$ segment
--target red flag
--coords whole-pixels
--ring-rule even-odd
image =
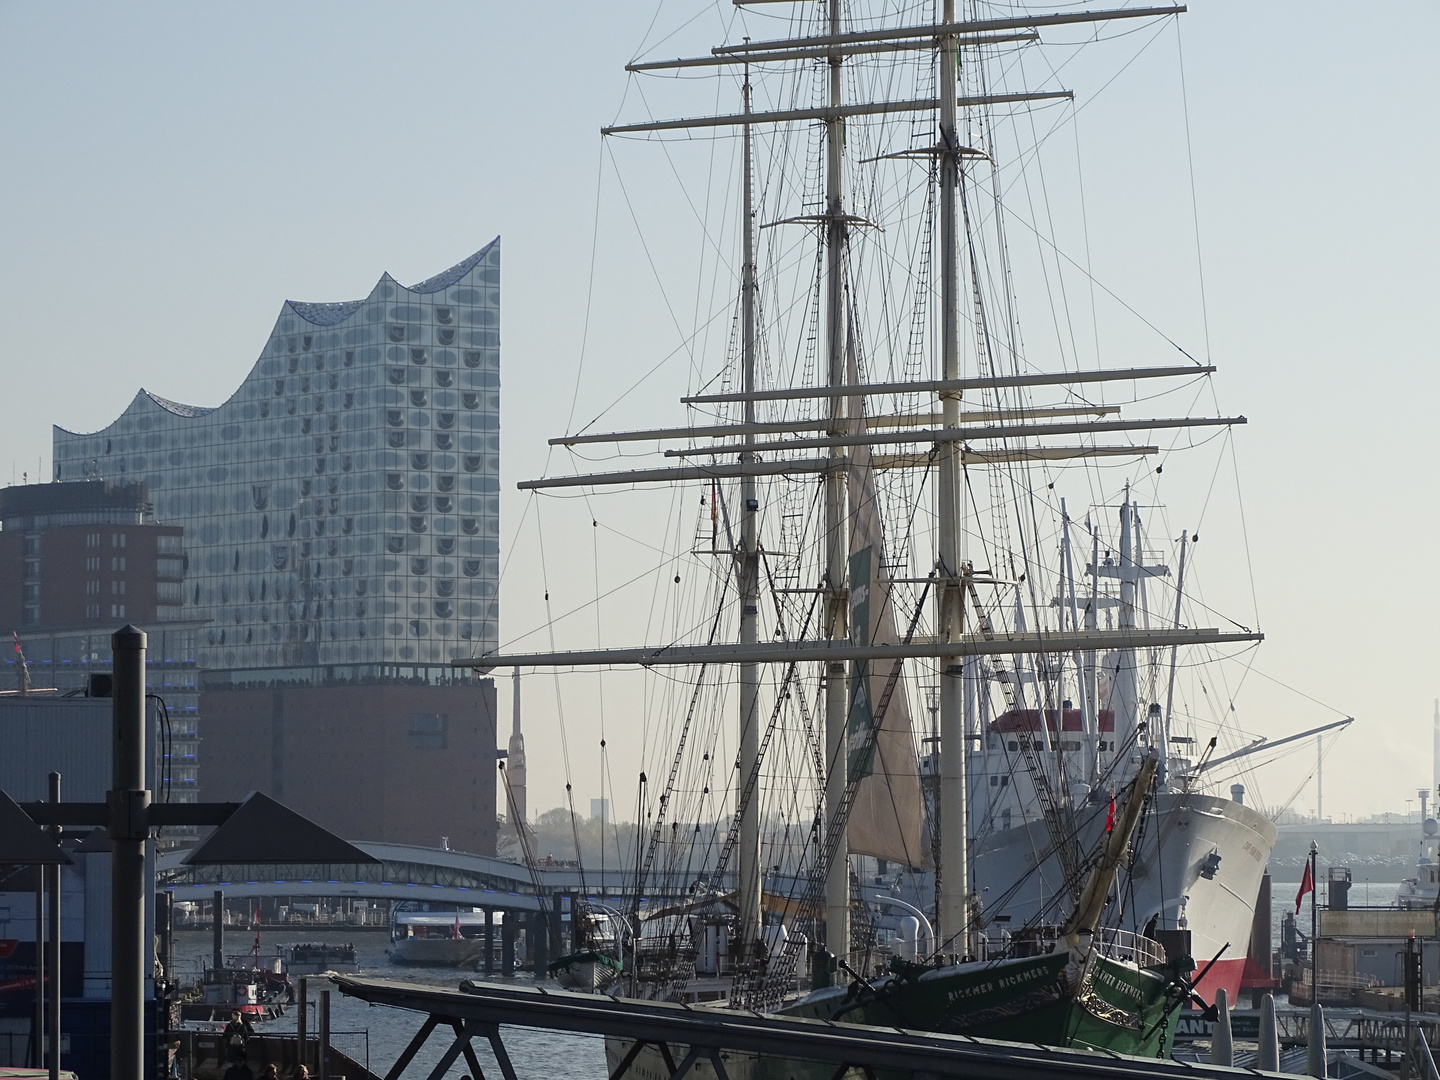
[[[1105,833],[1110,833],[1113,829],[1115,818],[1115,811],[1116,807],[1113,795],[1109,803],[1105,828]]]
[[[1315,888],[1312,870],[1310,862],[1306,861],[1304,873],[1296,898],[1295,903],[1296,914],[1298,915],[1303,897],[1308,893],[1313,893]]]

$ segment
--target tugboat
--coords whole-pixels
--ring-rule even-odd
[[[181,1004],[181,1019],[187,1021],[224,1021],[237,1011],[253,1022],[272,1020],[283,1015],[284,1006],[294,1001],[294,995],[284,955],[278,950],[274,956],[261,956],[259,936],[248,954],[228,957],[224,967],[207,967],[195,996]]]

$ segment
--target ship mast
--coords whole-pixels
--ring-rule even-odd
[[[739,664],[740,746],[740,826],[737,903],[740,956],[749,961],[761,940],[760,828],[758,799],[743,797],[743,783],[758,766],[760,742],[759,723],[759,667],[754,661]],[[743,126],[742,389],[747,396],[743,405],[746,447],[754,445],[756,350],[756,267],[754,249],[752,130],[748,123]],[[752,472],[741,476],[740,543],[738,574],[740,606],[740,643],[753,646],[758,640],[759,569],[757,534],[758,500],[756,475]],[[751,87],[747,64],[742,90],[745,115],[751,112]],[[740,455],[741,463],[755,462],[755,451],[746,448]]]
[[[970,954],[968,860],[965,763],[966,743],[963,665],[957,658],[940,660],[940,844],[938,932],[941,952]],[[959,380],[958,297],[958,264],[956,206],[959,158],[957,130],[957,41],[952,33],[941,38],[939,52],[941,251],[941,364],[943,380]],[[960,446],[954,439],[938,443],[938,568],[941,584],[938,591],[937,640],[952,641],[963,635],[964,593],[961,545],[963,502]],[[953,430],[959,425],[960,391],[941,392],[942,427]],[[955,0],[944,0],[942,23],[954,25]]]

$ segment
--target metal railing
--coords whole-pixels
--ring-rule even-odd
[[[1135,963],[1142,968],[1164,966],[1168,960],[1167,952],[1160,943],[1152,939],[1119,928],[1103,928],[1095,932],[1091,945],[1103,956],[1109,959]]]

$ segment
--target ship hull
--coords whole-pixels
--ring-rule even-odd
[[[440,967],[454,967],[473,966],[483,955],[485,943],[483,939],[451,938],[406,938],[395,941],[385,952],[392,964],[411,966]]]
[[[1108,1051],[1146,1057],[1167,1057],[1172,1043],[1174,1010],[1179,994],[1162,973],[1092,953],[1087,963],[1079,953],[1064,950],[1039,956],[931,969],[914,966],[901,976],[876,981],[864,998],[855,998],[849,988],[837,987],[813,993],[781,1011],[780,1015],[868,1026],[894,1027],[983,1038]],[[819,1080],[836,1076],[833,1065],[727,1051],[722,1057],[728,1074],[736,1080]],[[660,1051],[647,1045],[636,1057],[627,1073],[643,1080],[672,1075]],[[632,1039],[607,1038],[607,1058],[612,1075],[633,1047]],[[683,1056],[687,1047],[671,1047],[672,1058]]]
[[[1233,800],[1195,793],[1162,792],[1136,836],[1134,864],[1118,890],[1122,908],[1110,907],[1105,923],[1140,932],[1155,916],[1158,929],[1189,929],[1191,936],[1191,951],[1200,970],[1219,956],[1195,987],[1207,1001],[1223,986],[1232,1002],[1236,999],[1246,958],[1260,882],[1277,834],[1267,817]],[[1030,921],[1052,921],[1069,908],[1068,899],[1059,897],[1065,879],[1059,859],[1053,855],[1036,867],[1035,854],[1049,847],[1049,832],[1044,822],[1038,821],[983,837],[976,844],[975,881],[989,902],[1006,901],[994,914],[1007,914],[1014,928]],[[1104,829],[1107,805],[1087,806],[1077,816],[1081,850],[1094,850]]]

